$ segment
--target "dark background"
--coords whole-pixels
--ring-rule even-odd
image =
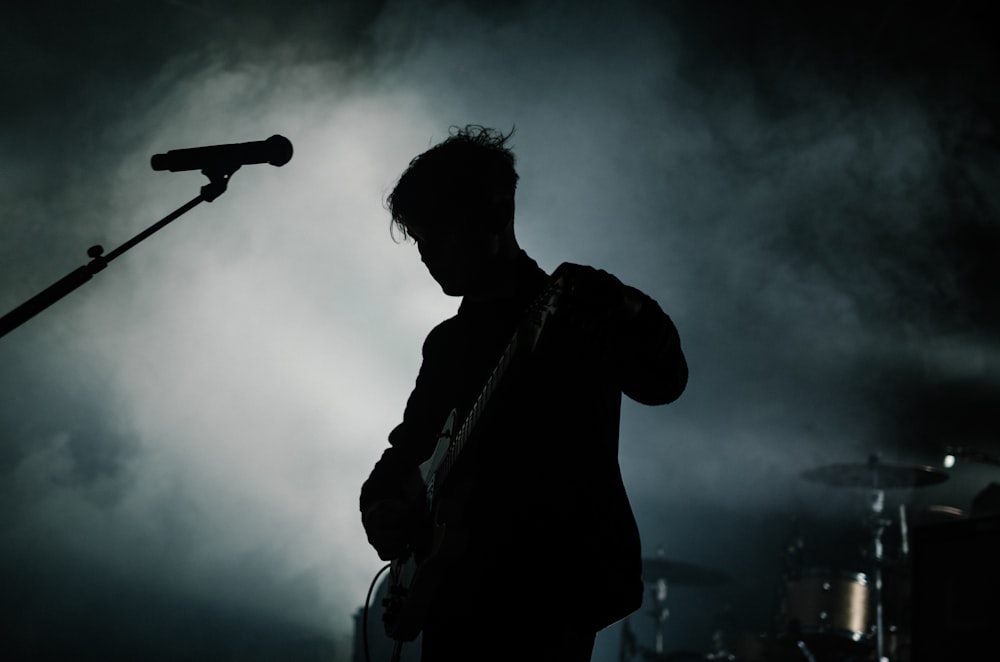
[[[80,265],[90,244],[118,245],[197,193],[199,175],[152,173],[148,156],[174,148],[288,136],[297,152],[286,167],[253,166],[236,173],[228,193],[143,243],[54,307],[0,340],[0,620],[7,659],[349,659],[355,614],[380,563],[366,546],[356,515],[356,492],[402,409],[428,328],[455,308],[422,272],[411,246],[392,244],[381,201],[410,157],[447,135],[448,126],[478,123],[510,129],[519,161],[518,227],[523,246],[548,270],[565,260],[599,265],[656,297],[677,323],[692,370],[689,392],[668,408],[624,407],[621,461],[648,555],[696,563],[731,576],[724,586],[671,588],[667,648],[709,650],[713,627],[754,634],[771,626],[787,543],[800,533],[807,565],[866,573],[868,493],[804,481],[802,471],[834,463],[864,463],[872,453],[889,462],[939,466],[946,445],[1000,454],[995,411],[1000,396],[997,52],[985,4],[625,2],[602,8],[566,2],[174,2],[21,3],[1,11],[0,308],[10,309]],[[929,505],[971,510],[973,497],[1000,476],[993,465],[960,461],[942,484],[888,493],[888,554],[898,554],[899,506],[916,525]],[[616,660],[621,626],[600,634],[595,660]],[[649,604],[630,620],[642,647],[653,645]],[[549,559],[553,581],[531,598],[559,604],[560,573],[560,559]]]

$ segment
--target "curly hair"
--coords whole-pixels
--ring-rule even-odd
[[[515,129],[506,134],[480,125],[468,125],[462,128],[451,126],[448,138],[412,159],[386,200],[385,206],[391,215],[390,233],[397,229],[404,239],[410,236],[409,227],[416,225],[422,228],[449,226],[455,227],[464,222],[475,222],[498,228],[511,221],[514,214],[514,197],[519,177],[515,169],[515,157],[508,143]]]

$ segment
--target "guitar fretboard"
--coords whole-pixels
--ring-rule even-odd
[[[527,310],[524,319],[530,321],[530,326],[522,325],[516,330],[460,427],[454,434],[447,450],[436,469],[427,480],[428,495],[432,500],[435,491],[441,488],[496,391],[508,369],[522,345],[522,336],[526,331],[530,331],[529,337],[524,339],[533,347],[550,315],[554,312],[558,300],[563,291],[565,279],[560,266],[552,276],[548,285]]]
[[[477,398],[461,426],[455,434],[447,451],[432,479],[436,487],[443,485],[455,462],[462,451],[472,432],[481,417],[508,367],[517,349],[518,334],[515,334],[502,355],[500,360],[492,372],[485,386]]]

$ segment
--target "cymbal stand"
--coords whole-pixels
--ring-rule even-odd
[[[804,641],[800,638],[796,643],[796,647],[800,652],[807,662],[817,662],[815,657]]]
[[[636,637],[631,627],[629,617],[625,617],[622,626],[622,631],[619,650],[618,662],[625,662],[635,654],[636,650]]]
[[[726,605],[723,609],[715,614],[715,626],[712,636],[712,642],[713,648],[712,652],[705,656],[705,660],[722,660],[728,662],[736,662],[736,655],[729,650],[726,633],[733,631],[732,622],[732,609],[730,605]]]
[[[669,616],[669,611],[665,605],[667,594],[667,580],[659,577],[653,590],[655,605],[651,612],[656,621],[655,645],[654,652],[661,655],[664,651],[664,636],[663,631],[665,622]]]
[[[793,534],[790,542],[785,550],[784,563],[784,578],[786,585],[790,581],[801,577],[803,566],[804,541],[797,520],[793,520]],[[815,657],[803,638],[799,625],[794,625],[786,634],[793,635],[796,647],[806,662],[817,662]],[[783,608],[788,608],[785,604]]]
[[[882,537],[886,527],[893,522],[882,517],[885,503],[885,490],[875,488],[872,490],[871,509],[872,548],[873,556],[875,593],[876,633],[876,661],[881,662],[889,662],[885,654],[884,627],[884,610],[883,581],[884,547]]]

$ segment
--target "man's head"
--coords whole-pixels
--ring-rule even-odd
[[[386,200],[394,229],[416,241],[423,261],[447,294],[454,295],[470,294],[483,287],[499,263],[508,258],[516,244],[513,234],[514,196],[518,179],[513,153],[507,145],[510,135],[479,126],[469,126],[453,130],[450,137],[413,159]]]
[[[481,225],[498,231],[514,218],[514,198],[518,177],[514,167],[515,158],[507,143],[512,133],[505,135],[495,130],[470,124],[462,129],[453,128],[448,138],[414,158],[399,179],[387,202],[393,225],[404,237],[413,235],[411,230],[435,231],[457,229],[461,226]]]

